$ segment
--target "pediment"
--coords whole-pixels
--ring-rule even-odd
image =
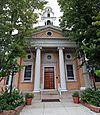
[[[60,38],[64,37],[62,32],[60,28],[55,26],[42,26],[44,27],[39,27],[38,29],[39,31],[33,34],[32,38]]]

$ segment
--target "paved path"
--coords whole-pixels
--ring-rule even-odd
[[[33,100],[33,104],[29,106],[30,105],[26,106],[25,107],[20,114],[21,115],[100,115],[100,113],[96,113],[91,111],[87,108],[83,106],[80,104],[74,104],[71,100],[69,101],[70,100],[65,101],[67,100],[63,100],[60,102],[42,102],[39,100]]]

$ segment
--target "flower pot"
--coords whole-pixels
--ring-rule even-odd
[[[32,103],[32,98],[26,98],[26,103],[27,105],[31,105]]]
[[[77,104],[79,103],[79,97],[73,97],[73,102]]]

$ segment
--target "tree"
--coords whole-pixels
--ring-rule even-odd
[[[71,34],[78,44],[79,46],[78,50],[81,54],[81,56],[83,56],[85,51],[86,56],[88,59],[89,66],[90,65],[96,67],[100,67],[100,49],[100,39],[98,39],[98,36],[100,33],[98,34],[97,35],[98,27],[100,30],[100,25],[98,25],[98,26],[92,23],[94,21],[93,17],[97,18],[96,17],[100,11],[100,1],[98,0],[66,0],[58,0],[58,2],[60,6],[62,11],[63,11],[63,15],[60,20],[61,21],[60,25],[65,33],[66,31],[66,29],[71,29]]]
[[[66,32],[67,29],[70,29],[70,34],[72,37],[77,43],[79,47],[78,46],[77,53],[78,57],[82,58],[83,60],[82,66],[84,63],[88,64],[89,69],[92,74],[93,77],[94,75],[94,68],[100,69],[100,13],[99,15],[100,9],[100,0],[66,0],[58,0],[58,2],[61,8],[61,10],[63,13],[63,15],[60,20],[61,21],[60,26],[61,26],[63,31]],[[96,89],[95,86],[94,88]]]
[[[14,65],[16,65],[16,68],[18,72],[19,66],[17,62],[18,57],[23,57],[25,53],[24,48],[26,45],[26,38],[31,37],[31,36],[34,31],[33,24],[37,22],[38,14],[40,10],[41,13],[41,11],[44,7],[45,3],[46,4],[45,0],[44,1],[42,0],[0,0],[0,76],[2,81],[3,77],[9,76],[10,73],[12,69],[13,64]],[[36,13],[37,11],[38,9],[38,13]]]

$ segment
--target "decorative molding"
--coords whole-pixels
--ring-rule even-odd
[[[45,53],[44,56],[44,63],[49,63],[54,62],[54,57],[53,53]],[[48,59],[47,56],[51,56],[51,59]]]
[[[30,42],[32,47],[41,47],[39,46],[44,47],[63,47],[72,48],[76,48],[77,47],[76,43],[65,39],[59,39],[61,38],[57,39],[56,38],[52,39],[54,38],[50,39],[46,38],[48,39],[42,39],[36,38],[38,39],[31,39]]]

